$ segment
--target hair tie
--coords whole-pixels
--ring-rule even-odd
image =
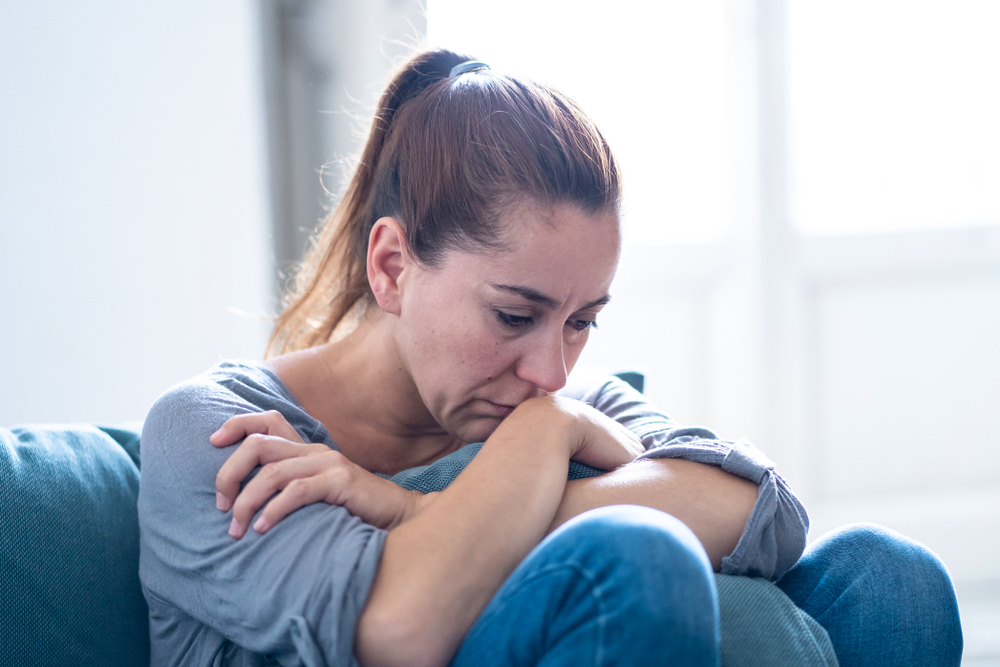
[[[490,66],[485,62],[469,60],[461,63],[453,67],[450,73],[450,77],[454,78],[463,74],[483,70],[489,70]]]

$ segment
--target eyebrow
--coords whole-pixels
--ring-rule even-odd
[[[490,284],[493,288],[520,296],[525,299],[542,305],[552,310],[556,310],[561,305],[559,301],[532,288],[523,286],[496,284]],[[610,300],[611,296],[607,294],[599,298],[586,304],[578,310],[583,310],[607,304]]]

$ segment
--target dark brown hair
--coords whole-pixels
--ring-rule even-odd
[[[618,169],[610,148],[592,121],[569,99],[547,87],[482,69],[450,77],[453,66],[473,59],[443,49],[416,54],[398,72],[381,97],[360,162],[339,204],[322,224],[300,266],[268,345],[268,356],[326,343],[353,309],[366,307],[373,301],[366,270],[368,237],[376,220],[391,215],[405,229],[410,251],[418,261],[433,267],[448,250],[481,251],[503,247],[503,230],[498,227],[501,214],[519,204],[529,202],[541,205],[573,204],[587,213],[618,213],[621,193]]]

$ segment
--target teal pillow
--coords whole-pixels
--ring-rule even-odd
[[[838,662],[827,632],[818,622],[796,606],[780,588],[765,579],[753,577],[716,574],[716,581],[720,604],[721,656],[721,667],[838,667]]]
[[[139,433],[133,430],[77,425],[42,426],[32,425],[0,430],[0,664],[102,666],[149,665],[148,612],[138,579],[139,533],[136,504],[139,484]]]

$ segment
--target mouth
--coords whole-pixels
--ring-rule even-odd
[[[495,403],[488,400],[483,400],[487,407],[487,410],[492,416],[505,417],[512,413],[516,406]]]

